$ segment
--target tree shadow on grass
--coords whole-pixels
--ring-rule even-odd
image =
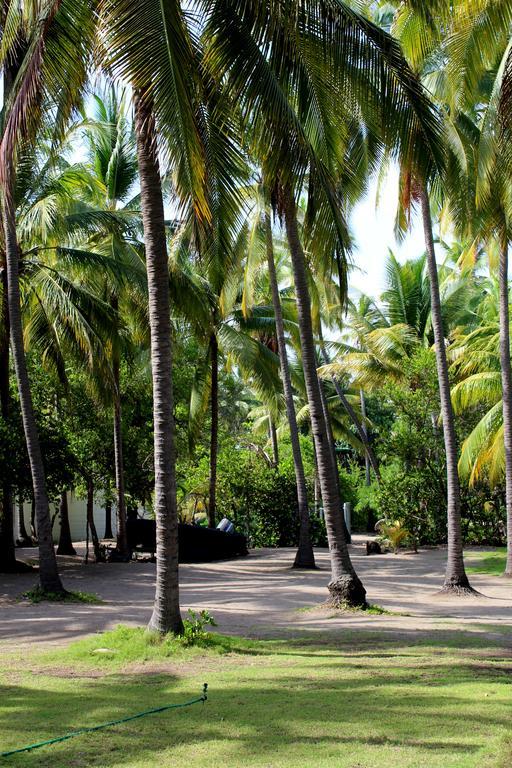
[[[492,668],[484,677],[469,664],[437,663],[431,656],[421,664],[416,656],[394,668],[383,658],[368,658],[368,666],[353,658],[318,655],[318,664],[292,669],[301,662],[293,658],[268,665],[255,660],[253,666],[222,670],[222,657],[204,677],[211,680],[210,702],[151,716],[6,759],[5,764],[16,768],[100,766],[104,768],[135,764],[137,760],[152,766],[194,766],[223,760],[226,765],[269,766],[279,756],[278,765],[312,765],[331,756],[335,768],[356,765],[354,755],[364,755],[369,760],[360,765],[413,767],[425,764],[434,768],[458,764],[465,754],[471,767],[479,765],[478,753],[510,723],[507,703],[494,703],[508,681]],[[29,678],[26,684],[0,686],[0,725],[2,749],[14,748],[165,704],[183,702],[200,694],[200,682],[180,681],[170,675],[111,674],[99,679]],[[493,694],[494,698],[484,699],[484,690]]]
[[[484,650],[499,659],[508,657],[512,652],[512,637],[507,628],[499,625],[467,624],[464,631],[456,629],[427,629],[423,630],[411,629],[368,630],[344,629],[338,626],[330,630],[323,630],[313,633],[308,630],[297,630],[263,641],[249,642],[245,648],[243,643],[236,648],[236,653],[249,656],[292,655],[307,657],[319,657],[323,654],[330,655],[335,652],[345,655],[360,655],[365,654],[389,659],[422,655],[428,650],[442,654],[458,651],[479,651]],[[225,653],[233,650],[231,636],[215,635],[214,646]]]

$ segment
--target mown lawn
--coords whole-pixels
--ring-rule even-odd
[[[97,766],[104,768],[203,768],[210,766],[273,768],[471,768],[504,768],[512,763],[512,744],[510,740],[512,661],[510,651],[469,635],[443,633],[435,642],[412,635],[397,642],[372,633],[323,636],[312,642],[297,640],[291,642],[249,641],[219,638],[213,648],[187,648],[149,644],[140,631],[123,629],[77,643],[66,650],[42,654],[1,654],[0,745],[5,750],[165,704],[181,702],[200,694],[204,680],[210,684],[209,702],[152,716],[21,755],[0,759],[0,766],[70,768]],[[97,647],[109,650],[95,655]]]
[[[490,551],[477,552],[471,551],[466,555],[469,563],[466,569],[468,573],[484,573],[494,575],[503,575],[505,569],[506,559],[506,547],[501,547]]]

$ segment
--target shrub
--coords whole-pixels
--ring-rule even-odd
[[[299,525],[295,476],[292,462],[286,461],[277,469],[270,467],[262,456],[242,445],[237,445],[233,442],[224,441],[218,459],[217,518],[227,517],[233,522],[237,531],[246,535],[252,547],[295,547],[298,543]],[[208,468],[208,457],[204,455],[180,485],[183,493],[182,500],[187,500],[198,489],[207,488]],[[323,520],[312,514],[311,522],[314,543],[321,546],[326,544],[325,526]]]

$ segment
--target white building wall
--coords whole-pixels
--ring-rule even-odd
[[[71,536],[73,541],[85,541],[86,537],[86,499],[78,498],[72,492],[68,494],[68,505]],[[95,500],[93,514],[99,538],[103,538],[105,531],[105,511],[103,503]],[[30,523],[31,507],[30,503],[24,503],[24,517],[26,530],[30,535]],[[53,528],[54,539],[57,543],[59,536],[59,519],[57,514]],[[116,521],[115,508],[113,505],[112,514],[112,530],[115,537],[116,534]],[[18,530],[18,516],[19,514],[18,505],[16,505],[15,516],[15,529],[16,535]],[[52,517],[58,509],[58,505],[50,504],[50,513]]]

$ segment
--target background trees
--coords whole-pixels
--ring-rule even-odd
[[[2,433],[22,415],[33,482],[32,492],[13,472],[4,472],[0,543],[6,568],[14,567],[12,508],[14,496],[33,497],[41,557],[42,587],[62,591],[53,550],[48,496],[81,484],[88,498],[90,528],[93,497],[117,501],[117,551],[126,558],[125,507],[143,507],[158,520],[157,590],[151,627],[161,632],[181,630],[178,588],[177,527],[179,514],[214,524],[230,509],[256,542],[298,542],[297,565],[314,565],[311,540],[322,538],[321,523],[310,515],[313,481],[321,495],[333,572],[329,588],[333,603],[365,606],[365,591],[352,567],[340,510],[345,495],[352,495],[362,519],[400,517],[419,541],[445,540],[440,510],[447,515],[449,554],[446,588],[468,590],[462,558],[462,530],[470,536],[470,506],[485,497],[499,518],[504,478],[509,528],[512,518],[508,311],[509,169],[507,104],[510,71],[509,13],[485,2],[438,3],[428,14],[418,2],[363,4],[362,10],[337,0],[146,2],[143,10],[131,0],[33,3],[21,13],[17,2],[2,5],[4,99],[1,122],[1,170],[3,227],[0,350]],[[349,297],[351,240],[348,214],[377,173],[384,177],[388,163],[398,163],[401,175],[397,230],[402,233],[415,206],[423,213],[427,253],[402,265],[390,254],[387,289],[381,297]],[[276,524],[266,502],[246,495],[246,513],[229,501],[235,479],[224,465],[237,460],[249,475],[293,510]],[[62,447],[70,473],[53,483],[50,461],[41,448],[49,415],[63,424]],[[103,71],[102,97],[89,95],[94,61]],[[435,240],[446,232],[452,245],[443,264],[438,266]],[[34,399],[40,379],[47,375],[54,402]],[[294,460],[295,491],[281,462],[288,449]],[[394,475],[405,507],[401,514],[389,492]],[[286,286],[275,264],[274,241],[286,266]],[[10,336],[18,394],[16,398],[7,341]],[[218,485],[229,476],[230,490],[219,500]],[[485,30],[485,53],[476,40],[475,29]],[[459,488],[459,472],[473,482],[472,489]],[[423,491],[435,486],[436,510]],[[24,462],[15,432],[17,462]],[[437,384],[431,366],[436,352]]]

